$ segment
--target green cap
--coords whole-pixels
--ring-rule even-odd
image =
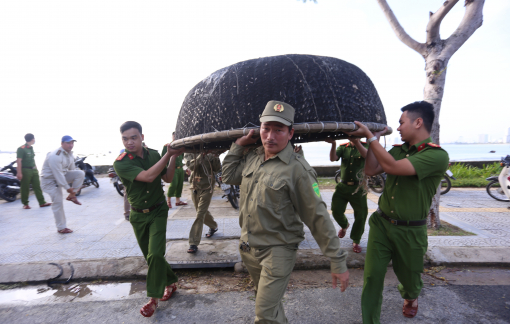
[[[279,122],[287,126],[291,126],[294,122],[294,118],[295,110],[292,106],[286,103],[279,101],[269,101],[266,106],[263,112],[259,117],[261,123],[268,122],[272,121]]]

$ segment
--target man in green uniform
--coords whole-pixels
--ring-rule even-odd
[[[174,174],[176,157],[184,151],[169,148],[167,153],[162,158],[157,151],[143,146],[144,135],[140,123],[129,121],[121,125],[120,129],[123,143],[126,149],[116,160],[113,166],[125,187],[125,192],[131,205],[130,223],[131,223],[140,248],[148,264],[147,283],[147,295],[152,299],[139,310],[143,316],[148,317],[152,316],[158,304],[158,299],[168,300],[176,289],[175,283],[178,279],[165,259],[168,207],[165,203],[164,193],[161,186],[161,179],[167,182],[171,182]],[[168,170],[166,167],[170,160]]]
[[[41,189],[39,175],[34,159],[35,155],[33,148],[33,144],[35,143],[35,138],[33,134],[28,133],[25,136],[26,143],[17,149],[17,177],[21,184],[21,201],[23,205],[23,209],[31,209],[28,198],[30,185],[31,184],[37,199],[39,203],[40,207],[46,207],[51,205],[51,203],[46,203]]]
[[[205,237],[211,238],[218,229],[218,225],[211,214],[208,210],[212,197],[214,189],[215,181],[214,175],[221,169],[221,163],[217,154],[208,154],[202,153],[197,155],[188,153],[183,156],[186,160],[186,166],[191,173],[189,178],[192,200],[196,210],[196,218],[191,228],[189,236],[189,242],[190,246],[187,253],[196,253],[200,243],[204,224],[210,228]]]
[[[336,150],[336,142],[333,138],[325,141],[332,144],[330,155],[331,162],[338,161],[341,157],[341,180],[336,186],[332,199],[331,207],[334,218],[341,228],[338,234],[338,238],[343,238],[349,225],[345,212],[348,203],[350,203],[354,211],[354,223],[351,232],[350,237],[353,241],[353,252],[360,253],[362,249],[359,244],[364,231],[366,219],[368,214],[367,197],[366,193],[362,190],[357,190],[360,184],[360,180],[357,173],[363,170],[368,144],[360,142],[358,138],[353,138],[347,143],[340,145]]]
[[[378,142],[379,138],[385,131],[372,134],[366,126],[356,121],[359,129],[349,135],[366,137],[369,145],[364,171],[368,177],[384,172],[388,173],[384,191],[379,200],[379,207],[371,216],[369,222],[370,227],[364,273],[364,283],[362,293],[362,311],[363,323],[380,323],[380,317],[384,279],[388,264],[392,260],[394,271],[400,283],[398,288],[404,301],[403,315],[412,318],[417,314],[418,306],[417,299],[423,285],[421,274],[423,270],[423,257],[427,250],[427,233],[426,220],[433,197],[448,166],[449,158],[447,152],[431,141],[430,133],[435,115],[432,104],[423,101],[410,104],[402,108],[403,112],[399,121],[400,125],[397,129],[400,133],[404,145],[397,145],[388,152]]]
[[[299,243],[304,239],[303,222],[308,226],[324,255],[330,257],[333,285],[335,289],[339,279],[341,283],[341,292],[347,288],[349,275],[346,265],[346,252],[340,249],[340,241],[336,234],[325,204],[321,197],[314,169],[309,165],[301,154],[295,153],[289,141],[293,135],[294,108],[286,103],[271,100],[266,106],[260,118],[260,138],[263,146],[244,154],[245,146],[254,144],[258,140],[252,129],[248,135],[240,138],[233,144],[223,162],[222,178],[226,184],[241,185],[240,214],[239,219],[241,228],[240,251],[243,262],[249,272],[254,284],[256,293],[255,323],[288,323],[283,307],[282,300],[294,266]]]
[[[180,200],[182,194],[184,178],[183,164],[182,159],[183,161],[183,155],[179,155],[176,159],[174,176],[172,181],[167,192],[167,204],[169,208],[172,208],[171,197],[175,197],[176,206],[184,206],[188,204]],[[161,155],[163,156],[167,150],[167,146],[164,146]],[[172,134],[172,142],[175,141],[175,131]]]

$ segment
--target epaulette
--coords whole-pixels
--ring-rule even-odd
[[[25,149],[27,147],[24,145],[20,147],[23,149]]]
[[[399,147],[403,145],[401,144],[394,144],[391,146],[395,147]]]
[[[436,148],[441,148],[441,146],[434,143],[428,142],[430,143],[423,143],[419,146],[418,147],[418,152],[422,150],[426,147],[428,146]]]
[[[350,144],[350,142],[345,143],[338,145],[340,146],[345,146]]]
[[[309,164],[304,157],[298,154],[299,153],[294,153],[295,155],[295,159],[303,166],[306,171],[314,170]]]
[[[124,153],[120,154],[116,160],[119,161],[123,159],[127,154],[125,151]]]
[[[58,150],[56,154],[57,156],[61,154],[62,150]]]

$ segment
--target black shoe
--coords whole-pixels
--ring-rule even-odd
[[[209,229],[208,233],[205,234],[205,237],[208,238],[212,237],[214,234],[215,233],[218,231],[218,228],[214,229],[210,228]]]
[[[199,248],[195,245],[190,245],[189,250],[188,248],[187,253],[196,253],[198,249]]]

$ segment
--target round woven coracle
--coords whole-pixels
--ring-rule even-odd
[[[339,139],[347,138],[345,131],[355,130],[354,120],[363,122],[373,131],[382,131],[387,124],[383,106],[374,85],[365,73],[354,65],[342,60],[330,57],[294,54],[260,58],[237,63],[214,72],[191,89],[185,99],[180,110],[176,130],[176,139],[171,146],[177,148],[184,146],[190,151],[201,149],[228,149],[235,139],[248,133],[249,129],[259,129],[259,117],[268,101],[274,100],[286,102],[295,108],[294,126],[295,130],[294,143],[321,141],[328,137]],[[391,128],[388,128],[387,134],[391,134]]]

